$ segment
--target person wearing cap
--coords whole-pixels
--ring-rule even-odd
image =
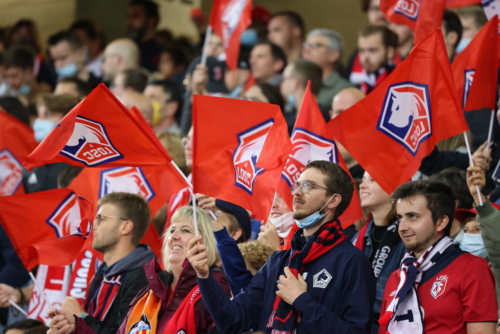
[[[477,212],[475,209],[459,209],[455,211],[455,218],[462,223],[464,233],[463,238],[460,244],[460,248],[464,251],[468,252],[474,255],[479,256],[488,260],[487,257],[488,256],[483,240],[481,231],[480,226],[476,218]]]
[[[478,187],[480,192],[486,184],[485,174],[481,167],[469,167],[467,170],[467,183],[470,192],[474,199],[474,208],[477,213],[476,219],[480,226],[481,230],[481,234],[491,267],[495,277],[496,285],[496,293],[498,305],[500,305],[500,223],[499,225],[500,217],[500,207],[491,203],[481,192],[480,199],[477,190]]]
[[[244,259],[238,247],[239,244],[247,241],[247,236],[250,236],[251,230],[251,221],[248,212],[243,208],[235,204],[210,197],[201,194],[197,194],[198,206],[202,208],[208,212],[211,219],[218,250],[221,260],[229,285],[234,296],[247,287],[253,277],[252,273],[248,270]]]
[[[225,84],[229,92],[225,97],[235,98],[239,98],[243,97],[243,93],[245,92],[245,88],[251,76],[250,72],[249,57],[249,53],[247,48],[241,47],[240,50],[238,61],[236,69],[232,70],[228,68],[225,73],[224,78]]]

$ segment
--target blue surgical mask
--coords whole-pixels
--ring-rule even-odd
[[[456,51],[457,54],[461,52],[468,46],[472,39],[473,38],[462,38],[457,46],[455,51]]]
[[[481,234],[475,234],[465,233],[463,237],[463,239],[460,245],[460,248],[464,251],[468,252],[479,257],[485,258],[488,255],[483,241],[482,236]]]
[[[256,30],[252,28],[244,30],[240,38],[241,44],[245,46],[254,46],[258,41],[258,35]]]
[[[25,84],[23,84],[18,91],[19,94],[24,96],[29,95],[29,94],[31,91],[31,87],[29,85]]]
[[[310,228],[314,226],[323,219],[330,210],[323,214],[319,213],[322,211],[335,195],[336,194],[334,194],[321,209],[304,218],[299,220],[295,219],[295,221],[299,228],[304,229]]]
[[[297,109],[295,105],[297,100],[295,95],[293,94],[290,95],[289,94],[286,98],[285,107],[284,105],[285,112],[291,112]]]
[[[60,68],[56,68],[56,72],[59,78],[66,78],[75,76],[78,72],[79,71],[77,66],[75,63],[71,63],[69,64],[64,66]]]
[[[56,124],[53,122],[46,120],[41,119],[36,117],[33,127],[35,138],[38,142],[40,142],[55,128]]]

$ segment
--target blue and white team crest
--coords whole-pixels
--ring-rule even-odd
[[[80,209],[78,200],[78,196],[74,194],[70,194],[66,199],[64,199],[61,203],[47,220],[46,222],[54,229],[58,237],[63,237],[76,234],[81,235],[80,225],[82,218],[80,213]]]
[[[14,156],[9,150],[5,149],[0,152],[0,196],[9,196],[14,194],[22,183],[22,165]]]
[[[155,195],[155,193],[148,181],[141,168],[137,167],[119,167],[117,168],[108,169],[101,172],[100,183],[99,198],[100,198],[107,194],[117,192],[122,192],[136,194],[141,196],[149,202]]]
[[[435,279],[437,280],[433,283],[430,293],[436,299],[440,296],[445,292],[446,285],[448,280],[448,276],[446,275],[442,275]]]
[[[246,191],[251,195],[253,194],[253,185],[257,176],[265,170],[256,166],[268,135],[274,123],[274,119],[270,119],[238,134],[238,145],[233,155],[233,162],[236,176],[235,179],[235,185]]]
[[[72,134],[66,145],[60,153],[69,158],[82,163],[90,167],[96,166],[118,160],[123,158],[123,155],[112,145],[111,141],[106,132],[105,128],[102,124],[80,116],[77,116],[75,122],[75,126]]]
[[[377,125],[377,129],[403,145],[412,155],[416,155],[420,144],[432,135],[431,108],[428,87],[428,85],[411,82],[404,82],[389,86],[384,102],[380,117]]]
[[[323,160],[338,163],[337,149],[333,140],[322,137],[303,128],[295,128],[291,137],[292,147],[291,152],[287,160],[282,176],[289,186],[292,186],[297,180],[307,164],[312,161]]]
[[[399,0],[394,8],[394,13],[399,13],[415,21],[418,17],[420,6],[420,0]]]
[[[463,101],[463,109],[465,109],[466,105],[469,95],[470,91],[474,78],[475,73],[475,69],[464,70],[464,89],[462,101]]]
[[[224,44],[224,48],[228,48],[232,35],[238,26],[243,12],[249,0],[231,0],[223,12],[221,16],[222,26],[222,39]]]

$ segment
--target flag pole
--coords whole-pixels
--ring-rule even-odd
[[[483,152],[486,153],[487,153],[490,145],[492,134],[494,119],[494,113],[495,113],[493,109],[491,111],[490,123],[489,126],[489,130],[488,134],[487,143],[486,147],[485,147]]]
[[[474,163],[473,161],[469,143],[468,137],[466,132],[463,132],[467,149],[467,151],[469,156],[470,164],[471,167],[474,167]],[[483,204],[481,193],[478,185],[476,185],[476,189],[479,201],[479,205],[482,206]]]
[[[210,24],[209,26],[208,24],[205,36],[205,38],[203,46],[201,59],[201,63],[204,67],[206,64],[207,54],[207,50],[209,39],[211,35],[212,31],[212,28]]]
[[[10,299],[8,301],[13,307],[26,316],[28,315],[26,311],[17,304]]]
[[[49,308],[53,308],[52,304],[49,301],[47,297],[47,296],[44,291],[38,283],[36,279],[30,270],[29,274],[34,283],[36,287],[40,292],[45,301],[49,307]]]

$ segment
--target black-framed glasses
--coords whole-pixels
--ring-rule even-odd
[[[124,218],[118,217],[109,216],[105,215],[97,214],[95,218],[95,220],[97,223],[97,225],[100,225],[101,221],[102,223],[103,218],[108,218],[117,219],[125,221],[129,220]]]
[[[290,187],[291,194],[294,195],[294,192],[298,189],[300,188],[302,193],[305,194],[309,192],[312,188],[316,187],[324,189],[328,191],[333,191],[325,187],[321,186],[318,185],[311,181],[307,180],[306,180],[301,183],[297,182]]]

